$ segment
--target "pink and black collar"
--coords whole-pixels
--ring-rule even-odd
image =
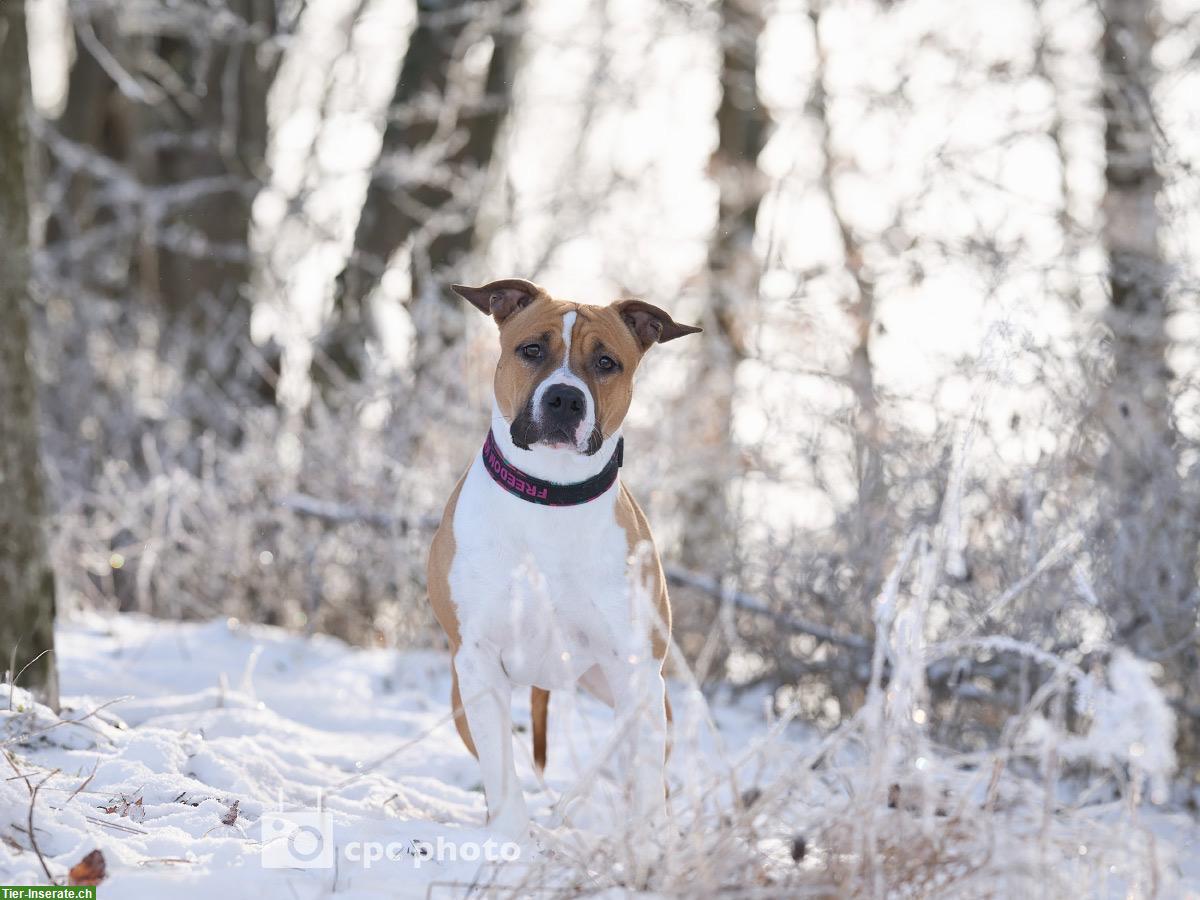
[[[511,494],[532,503],[551,506],[570,506],[582,504],[600,497],[614,484],[623,461],[623,438],[619,439],[610,460],[600,473],[584,481],[571,484],[558,484],[527,474],[511,464],[502,454],[490,430],[481,451],[484,467],[496,483]]]

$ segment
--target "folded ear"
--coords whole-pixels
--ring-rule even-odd
[[[527,306],[543,292],[540,287],[526,280],[513,278],[494,281],[480,287],[471,287],[457,284],[451,285],[452,290],[468,301],[482,312],[493,316],[498,324],[502,323],[517,311]]]
[[[676,323],[667,312],[649,303],[634,299],[620,300],[613,304],[639,343],[643,351],[655,343],[663,343],[690,334],[701,332],[702,328]]]

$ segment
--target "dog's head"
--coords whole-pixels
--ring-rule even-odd
[[[501,352],[495,375],[495,397],[515,445],[524,449],[541,444],[587,455],[594,454],[623,421],[632,399],[633,375],[645,352],[653,345],[701,331],[698,327],[676,324],[666,312],[642,300],[624,299],[603,307],[556,300],[538,285],[519,279],[503,279],[476,288],[453,284],[453,290],[498,323]]]

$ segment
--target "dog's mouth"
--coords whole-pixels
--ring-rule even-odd
[[[543,429],[540,438],[536,442],[556,449],[567,449],[565,448],[577,449],[577,446],[574,434],[561,427],[556,427],[548,429]]]
[[[554,423],[536,421],[532,414],[531,404],[527,404],[510,424],[510,436],[515,446],[524,450],[529,450],[536,445],[573,452],[585,456],[590,456],[598,452],[603,443],[603,437],[598,428],[593,428],[585,441],[577,441],[574,431]]]

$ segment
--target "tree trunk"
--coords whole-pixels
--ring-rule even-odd
[[[133,106],[95,57],[96,45],[112,50],[121,47],[114,11],[97,8],[87,13],[79,12],[73,22],[76,55],[69,74],[66,105],[54,125],[60,135],[72,144],[98,153],[108,160],[125,163],[130,154]],[[114,222],[114,208],[96,202],[95,191],[102,186],[88,167],[59,167],[57,158],[52,152],[47,159],[51,182],[61,178],[62,197],[48,209],[45,238],[46,245],[85,246],[80,239],[93,228]],[[118,294],[129,288],[128,272],[112,271],[115,283],[97,275],[107,275],[101,256],[110,250],[105,243],[79,256],[73,253],[59,256],[58,278],[96,290],[110,289]]]
[[[828,112],[827,61],[821,34],[822,3],[814,0],[809,8],[816,58],[813,86],[809,106],[816,120],[822,158],[820,185],[838,232],[843,268],[850,281],[850,297],[844,305],[856,336],[846,377],[855,397],[852,421],[855,471],[857,482],[857,502],[854,511],[852,559],[859,576],[859,595],[868,613],[883,583],[883,566],[893,537],[886,528],[887,490],[882,454],[883,438],[871,351],[871,336],[876,323],[876,297],[874,280],[866,266],[862,246],[839,201],[835,181],[837,162]]]
[[[53,658],[55,590],[43,529],[44,504],[39,460],[35,377],[29,358],[30,255],[28,194],[26,180],[28,116],[32,108],[24,2],[8,0],[0,17],[0,307],[0,479],[3,500],[0,504],[0,669],[12,668],[13,679],[24,668],[20,683],[33,690],[38,699],[58,709],[57,669]]]
[[[444,282],[465,276],[453,270],[472,248],[479,199],[502,122],[511,102],[512,72],[522,0],[485,4],[475,0],[418,0],[419,21],[411,37],[390,105],[379,161],[374,170],[356,231],[352,256],[338,278],[331,324],[321,342],[324,357],[352,381],[362,375],[366,345],[377,337],[367,302],[397,250],[409,243],[412,253],[409,308],[418,338],[413,368],[418,371],[461,338],[466,315],[461,300],[446,290]],[[481,83],[472,83],[462,63],[467,51],[484,39],[492,42],[491,58]],[[326,381],[318,369],[313,376],[322,383]]]
[[[1102,385],[1098,404],[1108,440],[1099,475],[1110,495],[1106,518],[1109,604],[1121,637],[1138,652],[1158,659],[1171,671],[1170,680],[1186,691],[1197,689],[1196,589],[1197,517],[1195,490],[1181,480],[1172,410],[1171,373],[1167,363],[1167,293],[1170,275],[1160,250],[1158,202],[1162,181],[1153,157],[1157,131],[1152,104],[1154,31],[1152,26],[1153,6],[1148,0],[1104,0],[1101,6],[1105,21],[1100,51],[1104,81],[1105,144],[1106,151],[1103,241],[1109,260],[1110,301],[1105,315],[1111,334],[1112,375]]]
[[[269,401],[254,367],[243,356],[252,308],[249,286],[253,268],[249,245],[252,201],[266,177],[267,99],[280,56],[265,47],[279,28],[277,0],[232,0],[224,5],[210,35],[196,39],[194,13],[184,6],[169,12],[180,20],[155,24],[156,33],[130,33],[137,18],[123,23],[121,10],[75,8],[76,59],[70,76],[67,103],[50,139],[52,179],[65,184],[65,196],[52,206],[46,234],[57,277],[115,298],[137,296],[151,305],[160,322],[160,354],[179,360],[200,392],[218,391],[239,400],[252,399],[248,384]],[[114,223],[113,233],[80,258],[78,238]],[[132,181],[116,190],[104,179],[116,177]],[[65,161],[57,144],[59,136],[69,142]],[[229,423],[197,422],[223,431]],[[78,152],[95,157],[79,167]]]
[[[179,238],[158,249],[157,278],[147,278],[146,290],[157,292],[159,304],[180,319],[195,316],[198,299],[214,298],[227,308],[243,302],[251,270],[248,242],[252,200],[265,175],[267,140],[267,96],[277,64],[276,58],[263,59],[258,44],[276,31],[275,0],[230,0],[223,6],[241,20],[235,30],[206,53],[205,48],[165,37],[159,39],[159,56],[173,66],[181,80],[195,77],[195,107],[181,112],[190,140],[163,142],[148,167],[155,184],[168,186],[207,181],[216,189],[205,191],[167,226],[180,230]],[[153,108],[155,121],[146,123],[149,130],[165,135],[179,111],[166,102]]]
[[[754,313],[762,266],[754,245],[757,214],[765,191],[765,179],[756,162],[765,144],[770,118],[759,97],[757,77],[758,47],[764,24],[756,0],[722,0],[719,7],[721,51],[720,100],[717,112],[718,144],[708,168],[719,189],[718,217],[708,252],[709,303],[704,313],[699,395],[706,397],[705,414],[695,420],[689,445],[699,478],[684,498],[680,559],[687,568],[720,572],[728,565],[731,556],[728,485],[738,467],[732,427],[737,368],[747,355],[742,323]]]
[[[190,343],[187,370],[210,379],[215,387],[236,400],[246,397],[245,384],[256,381],[253,370],[243,358],[252,310],[250,234],[252,202],[266,178],[267,98],[280,58],[261,47],[277,30],[276,0],[229,0],[222,6],[240,20],[210,48],[171,37],[159,37],[157,55],[170,65],[181,80],[193,85],[191,105],[183,110],[166,101],[146,108],[145,131],[166,139],[139,161],[147,182],[159,188],[196,188],[194,197],[163,223],[164,239],[142,249],[142,291],[163,312],[168,340],[173,330]],[[171,132],[182,127],[187,139],[170,140]]]
[[[1110,305],[1106,316],[1112,332],[1115,376],[1108,390],[1113,421],[1125,434],[1114,450],[1128,477],[1149,473],[1162,463],[1171,428],[1166,361],[1166,271],[1159,248],[1157,197],[1162,181],[1154,162],[1154,127],[1149,104],[1153,79],[1151,52],[1155,40],[1148,18],[1150,4],[1144,0],[1104,0],[1106,22],[1101,49],[1104,84],[1105,140],[1106,151],[1103,241],[1109,260]]]

